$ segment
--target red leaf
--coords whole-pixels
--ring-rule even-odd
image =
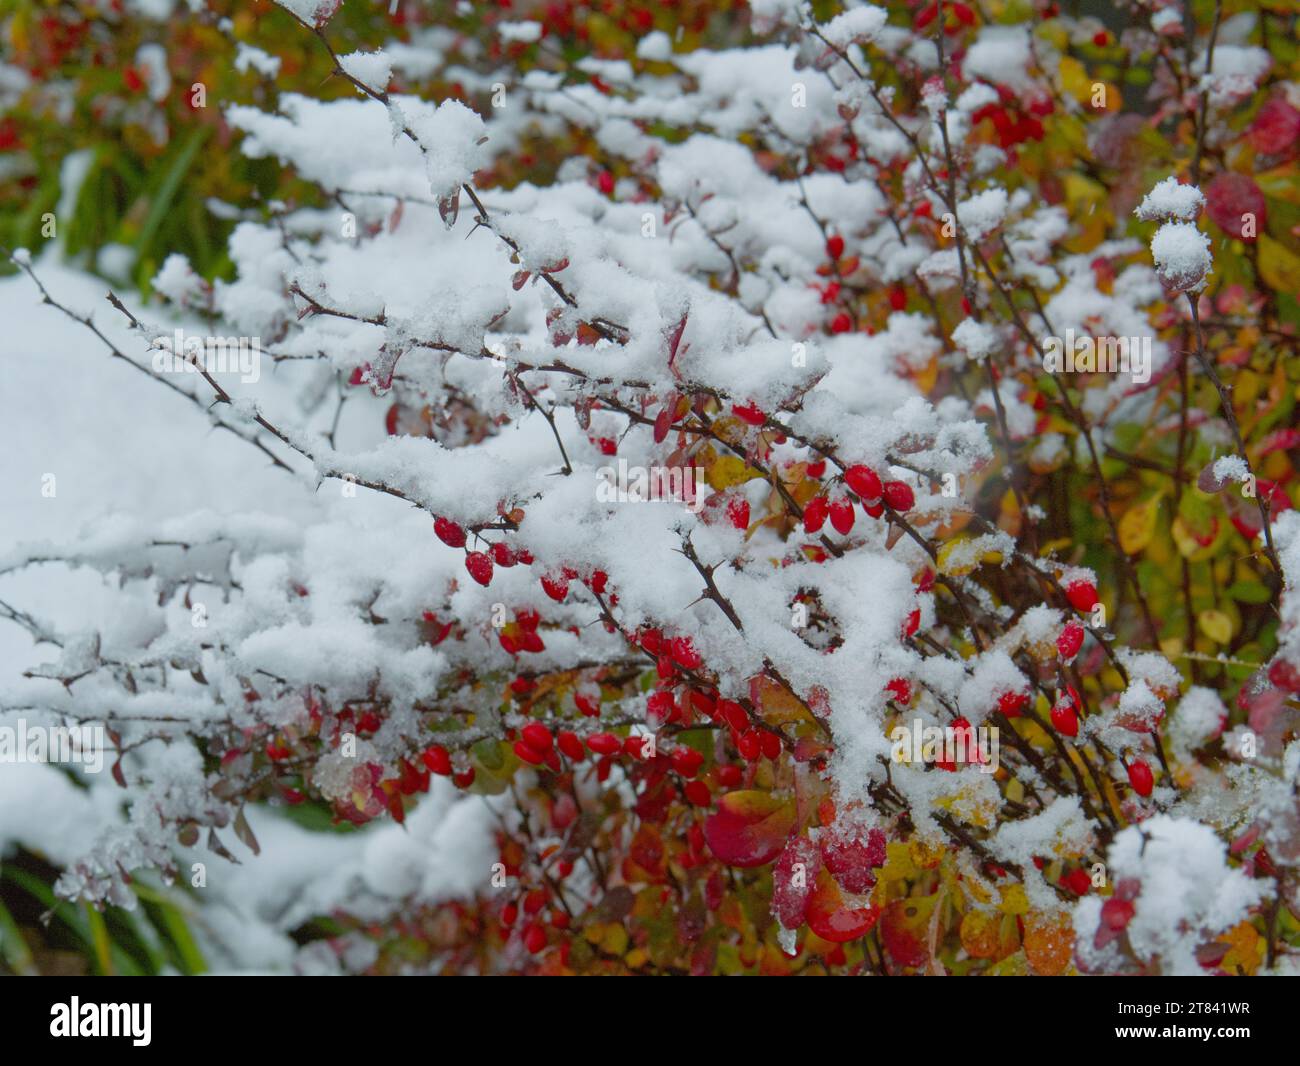
[[[780,854],[795,823],[794,805],[788,800],[782,800],[764,792],[749,790],[732,792],[718,798],[718,810],[707,819],[704,825],[704,835],[709,847],[720,860],[729,865],[746,868],[764,865]]]
[[[846,943],[863,936],[874,927],[881,913],[879,906],[870,902],[863,906],[848,902],[833,878],[825,869],[818,873],[814,890],[807,909],[807,919],[810,929],[822,939],[835,943]]]

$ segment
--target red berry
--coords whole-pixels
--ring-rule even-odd
[[[669,644],[669,649],[672,659],[687,669],[696,669],[702,665],[702,660],[689,637],[678,637],[672,639]]]
[[[647,702],[647,716],[654,723],[661,725],[673,720],[680,715],[675,700],[670,690],[660,690],[651,694]]]
[[[907,297],[905,289],[900,285],[895,285],[890,289],[889,298],[891,308],[896,311],[901,311],[905,310],[907,303]]]
[[[739,786],[744,778],[739,766],[732,764],[725,764],[717,768],[717,777],[719,785],[725,788],[735,788]]]
[[[773,731],[761,731],[760,741],[763,755],[773,761],[777,760],[782,752],[782,744],[780,736]]]
[[[422,753],[421,759],[425,766],[433,773],[443,776],[449,776],[452,772],[452,767],[448,751],[442,745],[434,745]]]
[[[844,241],[841,235],[833,235],[827,239],[826,246],[826,254],[832,261],[840,259],[844,251]]]
[[[1021,716],[1024,708],[1028,705],[1029,698],[1026,693],[1008,691],[1002,694],[998,700],[998,709],[1009,719]]]
[[[607,196],[612,195],[615,185],[613,175],[608,171],[602,171],[598,177],[598,187],[601,193]]]
[[[818,496],[809,502],[804,509],[803,520],[803,527],[806,533],[815,534],[822,528],[829,513],[829,500],[823,496]]]
[[[496,565],[508,568],[516,565],[517,559],[513,551],[503,542],[499,542],[492,545],[491,550],[491,554]]]
[[[530,747],[540,753],[545,753],[551,749],[553,742],[553,737],[549,729],[544,725],[538,722],[530,722],[521,729],[522,740]]]
[[[1057,639],[1057,648],[1061,657],[1067,661],[1073,659],[1078,653],[1084,641],[1084,627],[1076,620],[1071,620],[1066,625]]]
[[[1067,888],[1075,894],[1080,896],[1088,894],[1091,887],[1091,879],[1084,870],[1077,868],[1062,877],[1061,882]]]
[[[914,608],[907,617],[903,625],[902,634],[904,638],[912,637],[918,630],[920,622],[920,608]]]
[[[743,707],[739,703],[725,699],[720,699],[717,704],[718,717],[729,727],[738,732],[744,732],[749,727],[749,718]]]
[[[753,762],[760,758],[762,751],[762,744],[758,729],[750,729],[740,735],[736,741],[737,750],[746,761]]]
[[[674,770],[680,775],[687,778],[693,778],[704,762],[704,756],[695,749],[685,746],[679,746],[672,752],[671,760]]]
[[[855,521],[855,511],[853,505],[847,498],[839,497],[830,504],[829,515],[832,527],[842,536],[846,536],[851,530]]]
[[[500,919],[503,926],[508,929],[513,927],[518,917],[518,905],[512,902],[505,905],[502,909]]]
[[[1084,613],[1090,612],[1098,603],[1098,597],[1096,588],[1092,583],[1084,580],[1076,580],[1066,586],[1066,592],[1068,600],[1077,611]]]
[[[586,743],[588,748],[596,754],[605,755],[611,755],[620,750],[621,744],[617,737],[609,733],[596,733],[588,737]]]
[[[849,332],[853,326],[853,320],[847,312],[839,312],[832,321],[830,327],[832,333],[839,334]]]
[[[523,909],[525,914],[530,917],[535,916],[544,909],[549,899],[549,894],[547,890],[539,887],[531,890],[525,895]]]
[[[1135,905],[1129,900],[1116,896],[1112,896],[1103,903],[1101,914],[1102,924],[1107,928],[1113,931],[1124,930],[1132,919],[1135,913]]]
[[[706,783],[699,780],[690,780],[684,787],[684,793],[687,800],[695,806],[706,807],[712,803],[712,795]]]
[[[518,757],[523,761],[532,765],[541,765],[545,759],[545,752],[539,751],[526,743],[522,740],[516,740],[513,745],[513,749]]]
[[[837,883],[847,891],[857,894],[869,892],[876,883],[874,869],[885,865],[887,857],[887,842],[884,833],[878,828],[864,832],[836,825],[822,835],[819,842],[822,861]]]
[[[751,425],[760,426],[766,422],[766,414],[754,403],[732,405],[732,410],[735,415]]]
[[[1128,765],[1128,775],[1129,781],[1135,791],[1142,797],[1149,797],[1152,791],[1154,782],[1153,774],[1148,764],[1142,760],[1135,760]]]
[[[845,471],[844,480],[848,487],[865,503],[872,503],[881,499],[883,491],[881,479],[874,471],[864,465],[855,465],[850,467]]]
[[[441,517],[436,517],[434,524],[435,533],[442,541],[450,547],[456,548],[463,547],[466,542],[466,533],[460,525],[448,519]]]
[[[1078,719],[1073,701],[1066,697],[1064,697],[1053,706],[1050,716],[1054,728],[1064,736],[1076,737],[1078,733]]]
[[[884,484],[883,489],[883,498],[885,503],[895,511],[907,512],[914,506],[915,500],[912,488],[902,481],[891,481]]]
[[[575,762],[582,762],[585,758],[585,751],[579,738],[574,732],[565,730],[559,733],[557,740],[557,745],[559,749],[566,757]]]
[[[566,598],[569,583],[568,579],[553,575],[543,575],[541,579],[541,585],[548,596],[557,602],[562,602]]]
[[[1105,30],[1101,30],[1094,34],[1091,42],[1098,47],[1104,47],[1110,42],[1109,33]]]
[[[826,466],[826,459],[819,459],[819,460],[808,462],[806,468],[806,473],[809,478],[814,479],[819,479],[825,474]]]
[[[608,581],[608,575],[602,570],[597,570],[593,571],[589,584],[592,591],[598,595],[603,595]]]
[[[1291,693],[1300,693],[1300,669],[1295,664],[1279,657],[1270,664],[1268,672],[1268,679],[1275,687]]]
[[[533,922],[527,928],[524,935],[524,947],[532,954],[539,954],[547,945],[547,935],[544,927],[538,922]]]
[[[904,678],[893,678],[886,686],[886,690],[890,693],[893,700],[899,704],[906,705],[910,703],[912,693],[910,682]]]
[[[475,581],[484,586],[489,585],[493,572],[493,564],[491,558],[483,552],[469,552],[466,557],[465,563],[467,571]]]
[[[738,495],[727,502],[726,509],[727,517],[734,527],[741,530],[745,530],[749,527],[750,515],[750,506],[748,500]]]
[[[594,696],[580,691],[574,691],[574,701],[577,708],[582,715],[590,717],[599,717],[600,711],[599,694]]]

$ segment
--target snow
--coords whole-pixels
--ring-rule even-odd
[[[1213,473],[1216,479],[1221,482],[1235,481],[1240,482],[1246,481],[1250,475],[1250,469],[1245,459],[1236,455],[1226,455],[1216,459],[1213,464]]]
[[[997,350],[998,344],[997,331],[988,325],[971,318],[962,318],[953,331],[953,342],[971,359],[981,359]]]
[[[1032,62],[1028,30],[1020,26],[985,26],[980,30],[975,42],[967,50],[962,68],[968,78],[982,78],[991,83],[1004,85],[1017,90],[1027,90],[1034,84],[1028,70]]]
[[[280,57],[273,56],[261,49],[243,42],[238,42],[234,64],[236,70],[242,73],[250,70],[254,70],[267,77],[273,79],[278,75],[282,61]]]
[[[1193,72],[1200,74],[1199,91],[1208,92],[1211,105],[1221,107],[1234,104],[1250,96],[1272,66],[1272,59],[1267,51],[1256,46],[1229,44],[1219,44],[1215,47],[1209,74],[1205,73],[1208,59],[1206,52],[1199,55],[1193,65]]]
[[[1199,939],[1211,939],[1244,919],[1249,908],[1261,899],[1261,889],[1243,873],[1226,866],[1226,846],[1208,826],[1159,814],[1140,825],[1121,830],[1106,855],[1111,882],[1118,884],[1132,877],[1140,886],[1133,917],[1126,929],[1128,940],[1139,958],[1158,960],[1161,974],[1175,976],[1203,975],[1204,971],[1194,953]],[[1100,901],[1089,897],[1076,906],[1075,927],[1084,942],[1091,939],[1099,919]]]
[[[1190,222],[1167,222],[1161,226],[1151,241],[1151,251],[1158,275],[1165,284],[1178,291],[1189,292],[1200,291],[1208,282],[1208,275],[1212,266],[1209,237]]]
[[[1148,192],[1135,210],[1135,214],[1142,220],[1149,221],[1176,219],[1189,222],[1195,221],[1205,204],[1205,198],[1196,186],[1179,182],[1172,176],[1161,181]]]
[[[386,88],[392,74],[392,62],[384,51],[368,52],[359,51],[340,56],[338,61],[341,68],[347,75],[377,93],[382,93]]]
[[[541,23],[531,20],[523,20],[521,21],[503,21],[497,24],[497,30],[502,39],[509,42],[532,43],[540,40],[543,30]]]
[[[822,28],[822,32],[828,42],[842,50],[853,44],[864,44],[874,40],[886,21],[886,12],[881,8],[871,5],[864,5],[859,7],[855,7],[835,17]]]

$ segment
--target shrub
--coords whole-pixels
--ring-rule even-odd
[[[301,59],[242,102],[222,101],[220,167],[261,179],[231,214],[226,266],[169,249],[117,352],[187,395],[257,463],[319,488],[311,505],[178,517],[158,528],[126,517],[67,543],[14,548],[3,572],[56,559],[119,579],[126,632],[64,635],[15,607],[6,616],[58,650],[13,706],[107,722],[131,814],[59,878],[63,897],[130,907],[133,875],[152,868],[183,879],[200,843],[219,856],[323,812],[371,842],[364,881],[319,896],[300,964],[375,971],[653,973],[1245,973],[1293,968],[1297,905],[1296,694],[1300,689],[1300,524],[1293,511],[1299,290],[1294,12],[1252,5],[1133,3],[1108,24],[1043,3],[837,6],[758,0],[724,20],[713,5],[535,5],[426,24],[336,12],[333,0],[281,0],[276,46]],[[203,332],[258,341],[261,373],[160,373],[150,343],[201,321]]]

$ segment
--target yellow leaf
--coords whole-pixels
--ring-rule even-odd
[[[1176,515],[1171,525],[1172,536],[1179,553],[1190,561],[1202,561],[1214,555],[1221,541],[1227,533],[1227,527],[1216,517],[1212,519],[1209,534],[1198,537],[1196,533],[1182,515]]]
[[[1251,923],[1244,921],[1217,939],[1219,942],[1229,944],[1230,948],[1220,963],[1221,968],[1231,974],[1239,969],[1247,975],[1253,975],[1263,959],[1265,951],[1265,942]]]
[[[814,721],[810,711],[798,698],[778,682],[765,677],[759,677],[754,684],[753,697],[760,706],[762,719],[770,725],[779,726],[793,721],[804,722]]]
[[[1211,640],[1220,645],[1227,645],[1231,639],[1233,627],[1231,618],[1225,613],[1216,609],[1207,609],[1200,612],[1197,620],[1200,631]]]
[[[1024,952],[1016,952],[989,968],[987,972],[987,976],[1028,976],[1030,972]]]
[[[1137,555],[1151,542],[1155,532],[1160,498],[1158,495],[1130,508],[1119,521],[1118,528],[1120,547],[1127,555]]]
[[[602,948],[607,952],[613,955],[621,955],[626,951],[629,941],[628,935],[621,923],[610,923],[605,929],[600,941]]]
[[[910,856],[915,865],[923,869],[931,869],[938,866],[946,852],[946,848],[937,842],[933,843],[917,838],[909,842],[909,850]]]
[[[1259,268],[1261,276],[1272,288],[1288,293],[1293,294],[1300,290],[1300,257],[1291,252],[1283,245],[1266,234],[1261,233],[1258,238]]]
[[[1029,913],[1029,904],[1024,887],[1019,884],[1012,884],[1001,888],[1002,901],[999,908],[1005,914],[1021,915]]]
[[[960,929],[960,938],[963,947],[971,957],[991,959],[1007,953],[1015,947],[1014,933],[1015,927],[1011,922],[1012,937],[1008,939],[1004,938],[1004,924],[1002,915],[972,909],[963,918]]]
[[[706,479],[714,489],[721,490],[763,476],[736,456],[725,455],[718,457],[708,469]]]
[[[919,875],[920,870],[912,859],[910,846],[906,843],[894,842],[887,844],[887,861],[880,874],[880,881],[899,881],[911,879]]]
[[[1078,59],[1066,55],[1059,60],[1060,83],[1064,91],[1080,102],[1085,103],[1089,101],[1092,89],[1092,80],[1088,75],[1084,66]]]

